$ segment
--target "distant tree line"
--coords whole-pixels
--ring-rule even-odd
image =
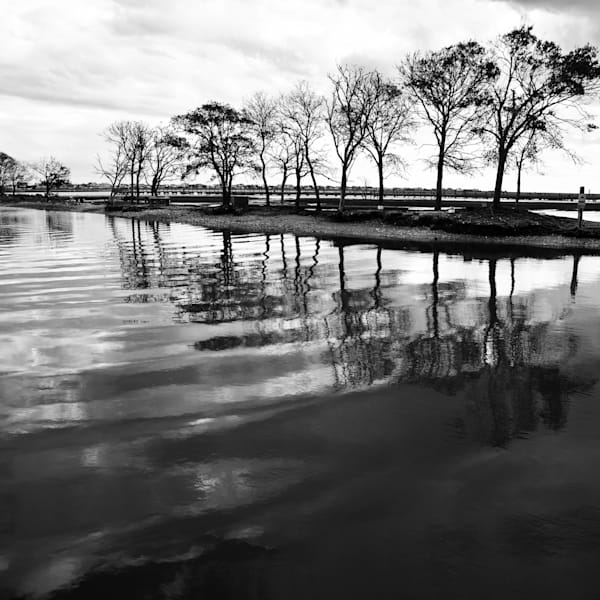
[[[463,42],[434,51],[418,52],[403,57],[392,78],[376,70],[353,64],[340,64],[329,76],[330,91],[324,96],[317,94],[305,80],[297,83],[290,92],[274,96],[256,92],[240,109],[214,100],[173,118],[166,126],[152,127],[140,121],[116,121],[102,134],[109,145],[108,159],[97,158],[95,171],[108,181],[112,195],[126,186],[130,197],[139,197],[141,185],[149,186],[151,195],[158,194],[162,184],[210,171],[221,188],[223,206],[230,206],[234,179],[244,174],[260,179],[268,207],[272,202],[273,177],[283,203],[287,182],[293,182],[297,207],[306,177],[314,190],[317,210],[321,205],[318,178],[340,182],[339,211],[344,210],[350,173],[359,155],[370,158],[377,172],[379,201],[383,202],[385,177],[405,171],[407,150],[418,128],[430,133],[432,151],[428,161],[436,173],[436,210],[441,208],[444,176],[448,170],[468,174],[486,165],[495,167],[493,206],[500,204],[505,173],[512,168],[517,172],[517,199],[520,192],[522,170],[539,162],[543,150],[560,149],[577,161],[576,155],[567,149],[563,136],[567,129],[595,130],[585,100],[599,91],[600,71],[596,47],[587,45],[564,52],[555,42],[539,39],[529,27],[520,27],[484,46],[474,41]],[[49,170],[34,169],[49,193],[54,185],[69,175],[54,166]],[[0,167],[0,186],[14,186],[14,167]]]

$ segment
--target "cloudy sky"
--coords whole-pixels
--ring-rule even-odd
[[[143,119],[154,125],[213,98],[237,105],[258,89],[273,93],[285,91],[304,78],[321,91],[327,90],[327,74],[339,62],[363,63],[393,73],[394,67],[408,51],[436,48],[470,38],[485,42],[521,24],[533,24],[538,35],[552,39],[567,48],[588,42],[600,45],[600,3],[593,0],[350,0],[21,0],[4,3],[0,28],[0,150],[26,162],[51,153],[71,168],[75,183],[98,179],[92,168],[95,156],[105,150],[101,132],[111,122],[122,119]],[[577,167],[560,155],[548,155],[542,173],[530,173],[524,182],[524,189],[577,191],[579,184],[600,192],[600,133],[571,135],[571,145],[588,163]],[[392,180],[396,184],[434,186],[434,176],[418,158],[426,151],[418,145],[405,154],[414,163],[405,180]],[[447,183],[459,187],[493,188],[489,169],[473,177],[448,176]],[[365,176],[376,182],[373,171],[365,163],[357,167],[353,183],[362,183]],[[510,176],[506,188],[514,187]]]

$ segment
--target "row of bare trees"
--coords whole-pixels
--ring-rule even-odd
[[[357,65],[339,65],[329,77],[330,91],[326,96],[319,95],[303,80],[288,93],[273,97],[260,92],[251,97],[240,110],[219,102],[210,102],[172,119],[168,127],[153,129],[140,122],[113,123],[104,135],[113,148],[109,165],[98,161],[98,171],[108,179],[114,191],[128,175],[131,195],[139,195],[140,181],[149,182],[155,195],[161,183],[176,175],[184,177],[209,169],[221,185],[224,206],[230,203],[234,176],[248,172],[261,179],[268,206],[271,202],[270,176],[278,171],[282,202],[287,181],[293,178],[298,206],[303,179],[309,176],[319,209],[321,203],[318,178],[330,180],[337,171],[340,185],[339,209],[344,210],[350,172],[360,154],[371,158],[377,170],[380,204],[383,199],[385,177],[391,172],[404,170],[406,149],[418,126],[428,133],[433,143],[429,163],[436,171],[436,209],[441,209],[444,173],[449,170],[467,174],[485,165],[495,166],[494,207],[500,203],[505,172],[513,166],[518,172],[518,190],[525,163],[538,161],[543,149],[561,149],[574,156],[565,146],[563,135],[568,128],[587,130],[595,128],[585,108],[585,100],[597,92],[600,72],[596,48],[588,45],[565,52],[556,43],[538,38],[529,27],[521,27],[506,34],[486,46],[470,40],[435,51],[418,52],[405,57],[399,64],[395,78]],[[328,158],[333,157],[338,169],[333,169]]]
[[[156,196],[161,186],[175,176],[181,173],[183,156],[180,142],[172,128],[160,126],[152,127],[141,121],[118,121],[110,125],[104,133],[104,139],[110,146],[109,159],[103,161],[101,157],[97,157],[95,167],[97,173],[107,180],[111,187],[111,198],[125,182],[129,188],[129,196],[139,198],[142,184],[149,185],[151,195]]]
[[[46,198],[48,198],[53,190],[68,183],[70,179],[70,169],[52,156],[39,159],[35,162],[22,162],[0,151],[0,195],[5,194],[9,189],[14,196],[18,189],[32,182],[38,183],[43,186]]]

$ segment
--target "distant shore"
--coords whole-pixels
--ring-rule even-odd
[[[489,209],[467,210],[440,213],[411,211],[382,215],[376,212],[350,213],[344,215],[297,212],[292,209],[252,207],[242,213],[227,213],[218,209],[203,207],[149,207],[141,204],[109,211],[101,204],[21,199],[2,197],[0,205],[48,210],[103,213],[114,216],[169,223],[182,223],[241,233],[291,234],[369,243],[409,246],[418,245],[447,247],[500,246],[547,249],[557,251],[581,251],[600,255],[600,223],[585,222],[582,233],[576,230],[575,220],[503,208],[492,215]]]

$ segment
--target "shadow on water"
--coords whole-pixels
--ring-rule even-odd
[[[37,401],[43,409],[67,395],[73,400],[51,427],[8,429],[8,464],[23,479],[19,488],[10,490],[22,508],[12,530],[0,535],[16,537],[8,589],[14,597],[93,598],[260,598],[469,597],[516,597],[569,592],[573,575],[580,576],[582,592],[597,583],[592,566],[595,546],[600,539],[600,488],[589,479],[600,461],[593,425],[597,416],[572,415],[578,398],[595,398],[597,356],[590,349],[597,323],[581,302],[581,255],[557,259],[561,271],[506,252],[463,255],[402,250],[282,235],[240,235],[107,217],[117,265],[118,295],[110,296],[103,311],[128,315],[104,343],[126,340],[116,359],[75,373],[15,375],[2,391],[27,394],[22,413]],[[554,279],[536,287],[527,280],[536,269],[547,269]],[[57,234],[77,235],[77,226],[54,221],[45,225]],[[577,324],[592,317],[587,331]]]

